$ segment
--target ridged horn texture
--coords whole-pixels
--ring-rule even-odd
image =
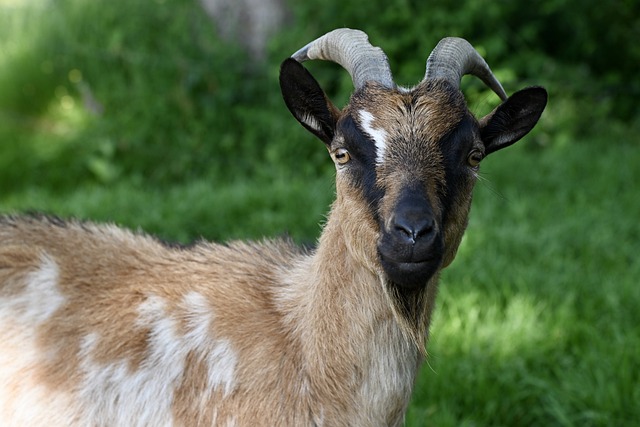
[[[441,40],[429,56],[426,65],[426,71],[424,79],[444,79],[448,81],[456,87],[459,87],[462,76],[468,74],[473,75],[479,78],[500,97],[503,101],[507,99],[507,95],[502,86],[493,74],[485,60],[480,55],[469,42],[464,39],[455,37],[448,37]]]
[[[356,89],[362,88],[367,81],[377,82],[388,88],[395,88],[387,57],[381,48],[372,46],[369,42],[367,34],[359,30],[343,28],[334,30],[318,38],[293,54],[292,58],[300,62],[317,59],[332,61],[339,64],[349,72]]]

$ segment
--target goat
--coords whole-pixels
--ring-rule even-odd
[[[219,244],[203,242],[187,247],[169,246],[147,235],[120,228],[41,215],[7,215],[0,218],[0,422],[15,426],[100,426],[309,425],[396,426],[402,424],[419,367],[426,356],[425,347],[440,271],[452,262],[465,229],[480,161],[487,155],[515,143],[534,127],[546,105],[547,92],[541,87],[526,88],[508,97],[482,57],[462,38],[443,38],[428,58],[425,77],[415,88],[399,88],[393,81],[387,58],[360,30],[337,29],[315,40],[281,63],[280,84],[285,103],[295,118],[325,144],[336,168],[336,196],[315,250],[299,248],[287,239]],[[351,74],[355,89],[345,109],[335,107],[302,63],[312,58],[337,62]],[[475,74],[500,96],[502,103],[479,121],[469,111],[459,87],[463,74]]]

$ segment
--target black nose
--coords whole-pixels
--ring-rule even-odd
[[[409,209],[405,212],[398,212],[394,218],[393,229],[397,232],[396,236],[400,238],[407,244],[414,244],[419,240],[424,239],[429,240],[434,234],[435,224],[430,212],[428,213],[424,212],[424,210],[413,209]]]

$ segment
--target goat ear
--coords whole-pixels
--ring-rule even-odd
[[[529,87],[515,93],[500,105],[492,112],[480,120],[480,135],[485,147],[486,155],[511,145],[526,135],[535,125],[539,119],[547,103],[547,91],[541,87]]]
[[[279,78],[282,95],[286,105],[296,119],[308,130],[322,140],[325,144],[329,145],[333,139],[339,114],[339,110],[330,102],[317,82],[313,77],[302,65],[292,58],[288,58],[281,65]]]

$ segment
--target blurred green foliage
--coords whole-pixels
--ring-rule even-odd
[[[337,1],[290,2],[293,19],[270,42],[265,61],[253,61],[239,45],[219,39],[211,22],[195,1],[174,0],[93,2],[85,0],[15,1],[8,3],[0,17],[1,52],[0,59],[0,132],[6,152],[0,162],[0,192],[38,184],[60,191],[86,181],[108,184],[124,176],[156,186],[205,176],[225,180],[249,177],[287,176],[291,173],[315,176],[331,171],[322,151],[302,129],[296,129],[280,99],[277,78],[279,62],[303,44],[337,26],[365,28],[374,44],[382,46],[388,54],[397,82],[412,85],[423,76],[426,56],[441,37],[452,34],[468,38],[482,52],[510,92],[530,83],[548,86],[552,100],[536,142],[548,144],[553,133],[561,140],[573,139],[616,120],[638,121],[635,101],[640,91],[640,80],[634,77],[640,56],[636,41],[640,36],[640,12],[637,1],[604,2],[568,0],[543,0],[523,8],[518,2],[478,0],[462,2],[435,1],[379,0],[350,4]],[[331,64],[308,65],[339,105],[345,103],[352,88],[349,77]],[[474,111],[486,113],[496,101],[475,79],[465,79],[464,88]]]

